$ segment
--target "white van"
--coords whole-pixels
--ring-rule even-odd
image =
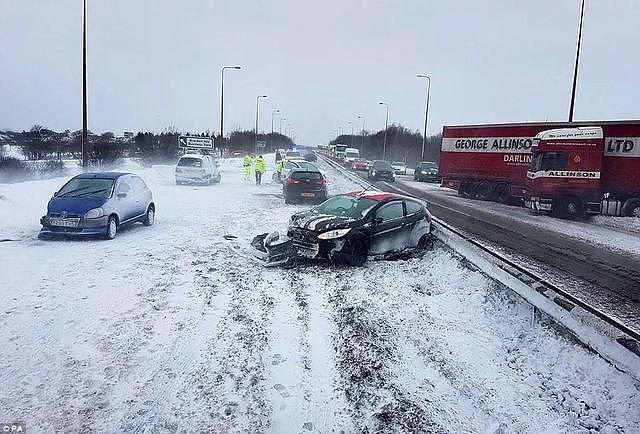
[[[213,157],[209,155],[191,154],[184,154],[178,161],[175,170],[175,176],[176,184],[199,183],[205,184],[214,183],[219,183],[221,180],[221,174],[218,161]]]
[[[345,156],[344,161],[347,163],[351,163],[360,157],[359,150],[355,148],[346,148],[345,151]]]

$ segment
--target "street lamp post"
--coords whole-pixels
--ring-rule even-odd
[[[360,119],[362,119],[362,129],[361,134],[362,138],[361,147],[362,155],[364,158],[364,150],[365,130],[365,117],[362,115],[361,115],[356,116]]]
[[[83,95],[82,122],[83,124],[81,140],[82,166],[86,167],[88,163],[87,153],[88,149],[88,129],[87,96],[87,68],[86,64],[87,52],[86,33],[87,19],[87,1],[83,0],[83,19],[82,34],[83,40],[82,44],[83,56],[83,64],[82,69],[83,79],[82,77]]]
[[[384,135],[383,148],[383,152],[382,159],[385,160],[386,152],[387,135],[388,123],[389,107],[388,103],[384,102],[379,102],[379,105],[383,105],[386,107],[385,126]]]
[[[274,114],[281,112],[279,111],[281,110],[273,108],[275,109],[272,109],[271,118],[271,141],[272,141],[271,145],[273,145],[274,126]]]
[[[222,156],[223,143],[224,131],[224,72],[229,69],[234,70],[239,70],[243,69],[239,66],[224,66],[221,70],[221,89],[220,112],[220,133],[219,150]]]
[[[421,159],[424,160],[425,149],[427,132],[427,128],[429,108],[430,96],[430,91],[431,81],[430,76],[423,74],[418,74],[417,77],[419,78],[423,78],[427,79],[427,84],[428,82],[427,89],[426,106],[425,113],[424,132],[423,136],[422,145]]]
[[[268,95],[258,95],[256,98],[256,108],[255,129],[255,153],[258,154],[258,137],[259,117],[259,100],[262,99],[266,99]]]
[[[352,121],[348,121],[349,126],[350,124],[351,130],[351,148],[353,148],[354,144],[354,139],[353,132],[354,134],[353,127],[353,123]]]
[[[280,119],[279,134],[282,135],[282,125],[283,121],[285,121],[288,119],[285,117],[281,117]]]
[[[585,5],[585,0],[582,0],[581,5],[581,9],[579,25],[579,32],[578,36],[576,56],[574,68],[574,72],[572,90],[570,105],[569,116],[569,122],[573,122],[574,104],[575,100],[577,83],[579,62],[579,58],[581,47],[581,42],[583,25],[583,21]]]

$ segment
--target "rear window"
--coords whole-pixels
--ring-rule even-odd
[[[385,161],[375,161],[373,165],[374,168],[379,169],[387,169],[391,170],[392,168],[390,163]]]
[[[393,165],[398,166],[403,166],[406,164],[403,162],[394,162]]]
[[[286,154],[287,157],[300,157],[301,155],[301,153],[297,151],[288,151]]]
[[[302,179],[306,179],[317,180],[321,179],[322,177],[321,173],[317,172],[294,171],[293,171],[290,175],[290,178],[298,180]]]
[[[202,160],[198,158],[188,157],[182,157],[178,162],[178,166],[183,167],[202,167]]]

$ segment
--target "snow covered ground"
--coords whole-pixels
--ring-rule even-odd
[[[402,184],[438,195],[443,198],[447,198],[463,203],[467,206],[476,209],[493,212],[506,217],[547,229],[555,231],[566,236],[587,241],[603,247],[636,255],[640,255],[640,219],[625,217],[596,216],[584,221],[567,221],[542,214],[538,214],[525,208],[514,206],[510,206],[492,202],[467,199],[458,196],[454,190],[442,187],[434,183],[417,182],[410,177],[399,176],[397,179],[400,189]]]
[[[507,290],[468,265],[442,244],[422,257],[393,261],[375,261],[357,269],[320,265],[288,269],[264,269],[249,258],[247,245],[253,234],[285,228],[290,215],[305,206],[284,206],[279,186],[244,184],[240,160],[225,160],[222,184],[203,187],[174,186],[172,166],[133,170],[147,181],[154,193],[157,209],[155,226],[124,229],[114,241],[40,241],[36,237],[47,200],[64,182],[64,178],[0,185],[0,238],[17,240],[0,243],[0,346],[4,352],[0,365],[0,421],[24,420],[33,432],[81,431],[212,432],[585,432],[640,432],[640,384],[575,342]],[[326,166],[332,193],[360,188]]]

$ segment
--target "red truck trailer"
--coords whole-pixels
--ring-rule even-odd
[[[612,146],[628,147],[632,146],[640,152],[640,121],[597,121],[587,122],[560,123],[556,122],[482,125],[444,126],[440,160],[440,174],[442,178],[442,185],[457,190],[461,196],[485,200],[493,200],[501,202],[521,202],[525,197],[527,185],[527,173],[532,163],[534,142],[538,134],[549,130],[580,127],[601,127],[605,138],[612,137]],[[640,157],[632,165],[624,164],[625,168],[631,166],[640,172]],[[620,170],[620,164],[616,163],[610,170],[616,171]],[[607,174],[607,180],[619,175]],[[585,211],[594,209],[584,206]]]
[[[527,207],[565,218],[578,218],[586,214],[602,214],[618,216],[633,216],[640,217],[640,120],[626,122],[611,122],[591,123],[592,126],[563,128],[543,131],[536,135],[532,147],[532,163],[527,175],[525,198]]]

